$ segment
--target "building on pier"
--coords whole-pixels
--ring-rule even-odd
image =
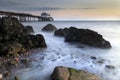
[[[53,21],[53,19],[49,13],[43,12],[42,14],[41,12],[42,21]]]

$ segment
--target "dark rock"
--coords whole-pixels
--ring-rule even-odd
[[[21,80],[16,76],[15,75],[14,80]]]
[[[59,66],[55,68],[51,76],[51,80],[100,80],[100,78],[95,75],[88,72],[86,72],[82,70],[77,70],[72,68],[62,67],[64,66]]]
[[[4,17],[1,19],[0,34],[0,56],[3,55],[9,55],[13,54],[15,56],[17,54],[23,53],[28,50],[32,48],[41,48],[46,47],[46,44],[44,38],[41,34],[33,35],[32,35],[29,33],[33,31],[33,30],[31,26],[24,27],[18,20],[17,18],[11,17]]]
[[[101,59],[97,61],[97,63],[102,64],[105,62],[105,59]]]
[[[28,59],[22,59],[21,61],[22,65],[23,63],[22,68],[30,68],[31,66],[30,60]]]
[[[2,42],[4,42],[16,40],[19,38],[23,37],[21,36],[29,35],[26,29],[17,19],[18,18],[11,17],[13,18],[9,17],[3,17],[2,19],[2,23],[0,29],[1,27],[1,36],[3,37]]]
[[[1,25],[1,16],[0,18],[0,27]]]
[[[58,30],[57,29],[54,25],[50,24],[46,25],[42,30],[42,31],[46,31],[51,32]]]
[[[94,60],[98,59],[97,58],[93,56],[89,57]]]
[[[31,35],[30,36],[32,43],[32,47],[38,47],[43,48],[47,46],[45,42],[45,41],[44,37],[40,34],[35,35],[37,36]]]
[[[113,69],[111,70],[115,69],[115,66],[111,65],[105,65],[105,68],[109,69]]]
[[[56,31],[55,31],[54,35],[57,36],[65,37],[66,36],[68,32],[68,28],[63,28],[65,29],[59,29]]]
[[[1,47],[0,45],[0,52],[3,54],[0,54],[1,55],[9,54],[10,55],[17,55],[17,54],[25,52],[26,50],[22,45],[16,42],[8,42],[4,43]]]
[[[4,77],[10,77],[10,74],[12,74],[8,71],[4,73]]]
[[[71,28],[66,29],[68,28],[62,29],[60,29],[55,32],[54,35],[58,36],[62,36],[65,37],[65,42],[81,42],[79,43],[84,44],[90,46],[102,48],[111,48],[111,46],[110,42],[106,41],[102,36],[103,35],[101,35],[96,32],[89,29],[78,29],[74,27],[69,27]]]
[[[25,64],[29,62],[28,61],[27,59],[23,59],[22,58],[21,63]]]
[[[54,71],[51,76],[52,79],[50,80],[69,80],[69,76],[70,76],[69,70],[65,67],[61,67],[63,66],[59,67],[56,67],[54,70]]]
[[[26,25],[26,29],[27,29],[29,33],[34,33],[33,27],[28,25],[27,27]]]

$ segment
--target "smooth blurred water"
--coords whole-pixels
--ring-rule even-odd
[[[120,80],[120,22],[118,21],[55,21],[53,22],[32,22],[22,23],[25,25],[32,25],[36,34],[40,33],[43,34],[44,37],[48,47],[45,49],[41,51],[36,51],[30,58],[36,60],[31,61],[32,65],[32,67],[16,71],[16,75],[20,77],[21,79],[22,80],[49,80],[49,78],[55,66],[62,66],[73,67],[73,68],[85,70],[95,74],[101,77],[102,79],[103,80]],[[101,49],[87,46],[81,45],[85,47],[83,48],[81,48],[79,44],[72,44],[66,43],[64,42],[64,38],[53,36],[54,33],[42,32],[41,30],[46,24],[50,23],[54,25],[58,28],[61,28],[73,26],[80,28],[86,28],[91,29],[98,32],[98,33],[103,35],[103,37],[111,43],[112,47],[111,49]],[[115,69],[106,69],[105,65],[111,65],[115,66]],[[94,56],[98,58],[95,60],[94,60],[89,57]],[[102,64],[97,62],[101,60],[105,61]]]

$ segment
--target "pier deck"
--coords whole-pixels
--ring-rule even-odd
[[[2,17],[7,16],[19,18],[17,19],[22,22],[36,21],[53,21],[53,18],[51,17],[45,17],[47,18],[39,16],[26,13],[22,13],[10,12],[4,11],[0,11],[0,16]]]

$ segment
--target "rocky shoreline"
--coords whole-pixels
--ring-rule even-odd
[[[15,66],[17,66],[18,63],[20,59],[21,54],[22,55],[26,55],[25,52],[34,48],[46,48],[47,46],[45,42],[45,41],[44,37],[41,34],[33,35],[30,33],[34,31],[33,30],[31,26],[26,26],[26,27],[21,24],[18,20],[17,18],[13,17],[2,17],[4,18],[0,19],[0,74],[2,75],[1,78],[3,77],[3,80],[9,80],[10,74],[12,70]]]
[[[25,66],[29,61],[25,56],[32,54],[32,50],[31,49],[39,48],[42,49],[47,47],[44,37],[42,34],[33,35],[34,31],[32,27],[33,26],[25,26],[20,23],[17,19],[18,18],[10,17],[2,17],[4,18],[0,19],[0,80],[9,80],[12,75],[12,70],[21,66],[22,63]],[[41,31],[54,32],[55,37],[56,36],[61,36],[65,38],[65,42],[79,42],[86,45],[101,48],[111,48],[111,46],[110,42],[106,41],[101,35],[94,31],[87,29],[78,29],[74,27],[67,28],[63,29],[57,29],[54,25],[50,24],[47,24]],[[59,66],[55,68],[53,73],[51,76],[51,80],[100,80],[100,78],[88,72],[77,70],[75,69],[62,66],[62,67]],[[110,69],[114,69],[115,67],[111,65],[106,65],[105,67]],[[18,80],[20,79],[16,76],[15,77],[11,79]],[[94,60],[97,58],[93,56],[90,58]],[[68,77],[64,75],[69,75]],[[30,51],[29,53],[27,52]],[[101,62],[102,64],[102,61]]]

